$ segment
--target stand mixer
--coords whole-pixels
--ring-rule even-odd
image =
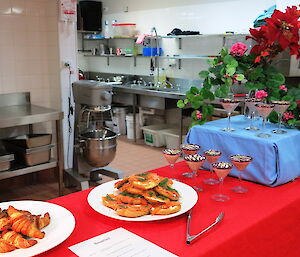
[[[117,143],[116,140],[118,134],[105,127],[105,121],[111,121],[113,117],[111,106],[112,98],[112,85],[108,83],[90,80],[80,80],[72,84],[75,106],[74,156],[73,163],[73,169],[66,170],[66,173],[74,180],[80,183],[82,190],[89,188],[89,181],[93,181],[98,183],[102,179],[101,175],[105,175],[113,178],[118,179],[123,177],[123,172],[106,167],[110,163],[112,162],[115,156]]]

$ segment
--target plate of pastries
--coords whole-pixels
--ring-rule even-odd
[[[0,203],[0,256],[19,257],[33,256],[44,252],[58,245],[70,236],[75,226],[75,219],[71,212],[64,208],[58,205],[46,202],[29,200],[27,201],[13,201]]]
[[[174,217],[183,214],[192,208],[196,203],[198,199],[198,196],[195,190],[191,187],[178,181],[165,177],[160,176],[155,173],[149,172],[129,176],[123,179],[107,182],[96,187],[88,194],[88,203],[94,210],[106,216],[120,220],[135,221],[149,221],[160,220]]]

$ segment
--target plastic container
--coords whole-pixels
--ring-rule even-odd
[[[147,126],[142,127],[143,132],[144,136],[144,140],[145,144],[152,146],[159,147],[166,145],[165,137],[163,133],[164,130],[169,129],[170,129],[169,125],[165,124],[161,124],[157,125],[153,125]]]
[[[134,139],[134,128],[133,117],[133,113],[132,115],[131,113],[126,115],[126,120],[127,138],[130,139]],[[141,128],[139,122],[139,114],[136,114],[136,139],[141,139],[142,137],[142,133]]]
[[[163,136],[164,135],[166,143],[166,148],[175,149],[179,149],[180,145],[179,139],[180,135],[180,130],[178,129],[170,129],[162,131]],[[186,141],[185,140],[186,135],[182,135],[182,142]],[[184,129],[183,132],[185,134],[186,129]]]
[[[114,29],[114,36],[115,38],[122,37],[135,37],[136,35],[136,24],[134,23],[115,23],[117,24],[112,24],[112,25]]]
[[[118,129],[119,133],[122,135],[126,135],[126,112],[127,108],[123,107],[118,107],[114,108],[114,116]]]
[[[162,47],[161,49],[160,47],[158,52],[157,49],[158,48],[152,47],[144,47],[143,50],[143,56],[157,56],[159,51],[159,55],[160,57],[163,53]]]

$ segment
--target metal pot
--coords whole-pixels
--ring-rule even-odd
[[[100,130],[96,130],[84,133],[78,136],[82,145],[83,151],[83,155],[89,165],[97,168],[106,166],[114,159],[116,152],[116,148],[117,144],[116,139],[118,135],[112,131],[107,129],[102,129]]]

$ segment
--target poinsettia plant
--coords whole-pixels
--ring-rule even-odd
[[[300,59],[300,49],[299,38],[300,24],[299,20],[300,14],[300,10],[295,6],[288,7],[284,13],[276,9],[270,18],[265,19],[266,24],[258,28],[249,30],[250,35],[245,38],[254,40],[257,45],[254,45],[249,54],[245,54],[247,50],[247,46],[241,43],[237,43],[232,46],[230,50],[222,48],[218,56],[208,61],[210,67],[206,70],[200,71],[199,76],[204,79],[202,88],[192,87],[186,94],[186,99],[178,101],[177,106],[183,108],[188,105],[194,110],[192,113],[192,125],[203,124],[208,120],[206,119],[214,113],[214,107],[206,102],[212,101],[216,98],[222,98],[227,96],[231,90],[232,85],[242,82],[250,91],[256,92],[255,97],[259,98],[263,98],[265,102],[269,102],[273,100],[282,100],[289,101],[291,104],[287,111],[283,116],[283,120],[287,125],[300,127],[300,84],[298,88],[293,88],[285,84],[285,76],[279,72],[272,66],[272,62],[278,57],[278,54],[284,51],[288,51],[290,55],[294,55]],[[272,122],[278,122],[278,118],[277,114],[273,112],[269,117]]]

